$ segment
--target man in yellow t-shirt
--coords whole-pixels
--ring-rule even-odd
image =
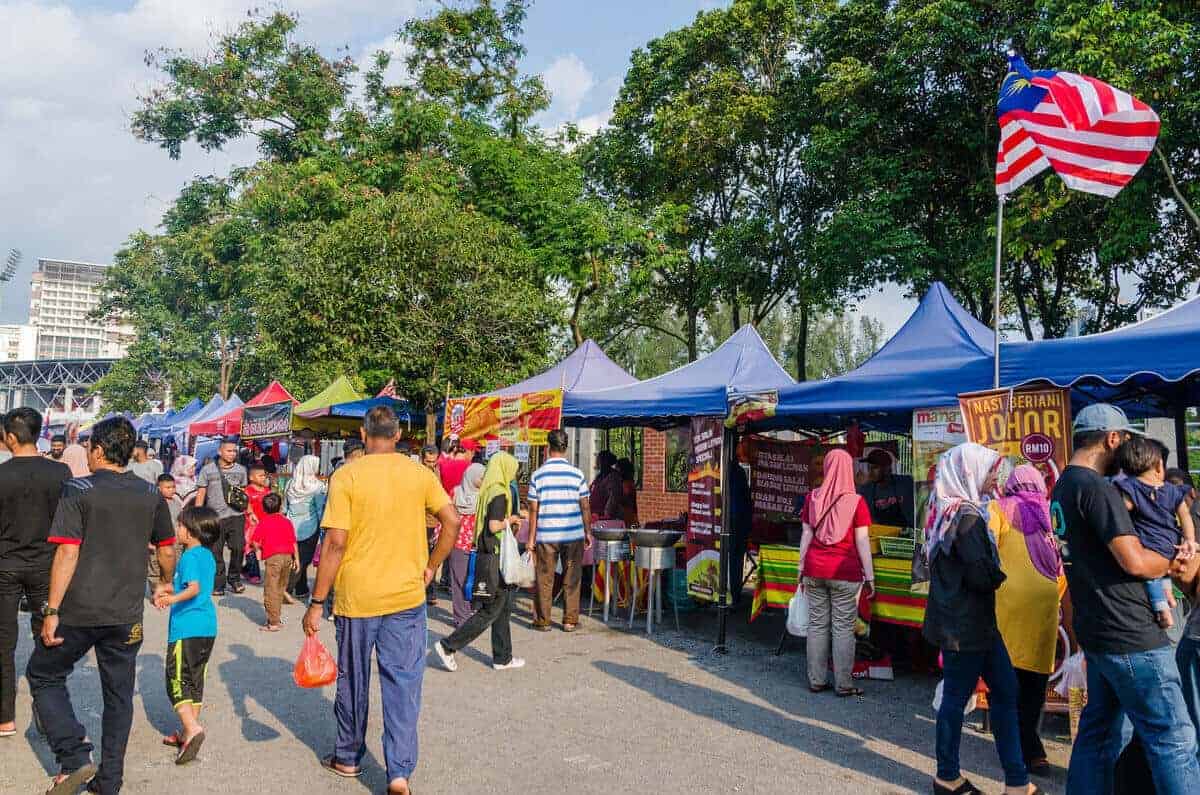
[[[332,478],[322,524],[326,533],[310,605],[303,622],[306,635],[319,633],[323,605],[334,582],[339,675],[334,711],[338,727],[334,753],[321,761],[325,768],[342,777],[358,777],[364,755],[372,652],[377,656],[385,727],[384,752],[390,794],[410,795],[408,783],[417,760],[417,731],[426,649],[426,588],[438,567],[448,556],[458,535],[459,518],[434,473],[395,451],[400,426],[393,411],[385,405],[369,410],[362,431],[366,455],[338,470]],[[425,515],[436,515],[444,530],[432,551],[427,547]]]

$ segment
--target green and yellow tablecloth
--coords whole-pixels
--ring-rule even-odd
[[[920,629],[924,620],[926,596],[911,591],[911,560],[874,556],[876,596],[872,604],[873,620]],[[799,547],[790,545],[761,545],[759,549],[758,577],[750,619],[754,620],[763,610],[769,608],[786,609],[798,585]]]

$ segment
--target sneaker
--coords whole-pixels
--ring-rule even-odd
[[[245,592],[245,587],[241,582],[229,585],[229,589],[235,594],[241,594]]]
[[[225,596],[226,592],[224,589],[215,589],[211,592],[213,597],[221,597]]]
[[[441,665],[446,671],[453,672],[457,670],[457,665],[454,653],[446,651],[440,640],[433,643],[433,649],[434,653]]]
[[[525,659],[513,657],[507,664],[501,664],[493,663],[493,669],[499,671],[523,668],[526,664]]]

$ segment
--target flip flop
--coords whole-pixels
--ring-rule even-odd
[[[827,685],[814,686],[810,685],[809,688],[810,692],[815,694],[824,692],[829,690],[832,686],[825,684]]]
[[[55,783],[47,790],[46,795],[75,795],[82,786],[95,777],[98,769],[95,765],[89,763],[68,774],[64,779]]]
[[[169,747],[177,748],[181,748],[181,741],[180,741],[177,733],[172,733],[174,734],[164,736],[162,739],[162,744]]]
[[[196,759],[201,746],[205,738],[205,733],[202,730],[181,745],[175,761],[175,765],[183,765]]]
[[[563,624],[563,632],[570,633],[576,632],[578,629],[578,624]]]
[[[847,689],[838,689],[836,695],[843,698],[850,697],[860,697],[866,694],[863,689],[856,687],[852,687]]]
[[[336,775],[345,778],[357,778],[361,776],[362,772],[361,768],[355,768],[352,773],[345,771],[337,767],[333,756],[322,758],[320,762],[322,767]]]
[[[11,730],[0,730],[0,738],[7,738],[16,736],[17,732],[16,728]]]

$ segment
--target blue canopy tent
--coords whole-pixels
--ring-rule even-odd
[[[387,406],[391,407],[401,422],[410,423],[412,418],[411,408],[407,400],[382,396],[343,403],[335,404],[329,407],[327,416],[360,419],[365,416],[368,411],[377,406]]]
[[[683,424],[693,417],[706,416],[726,417],[730,399],[756,392],[794,386],[795,382],[779,364],[753,327],[748,324],[736,332],[714,351],[695,361],[662,375],[635,383],[596,390],[571,392],[564,398],[563,425],[605,428],[631,426],[665,428]]]
[[[193,416],[205,408],[205,403],[199,398],[194,398],[185,407],[168,415],[161,420],[143,429],[144,434],[151,439],[163,438],[170,435],[169,430],[172,425],[181,422],[186,423]],[[218,399],[215,394],[213,399]]]
[[[608,357],[596,342],[589,338],[560,362],[542,373],[515,384],[487,393],[498,396],[514,396],[532,392],[564,388],[564,401],[570,402],[572,393],[598,390],[638,383],[636,379]]]
[[[1125,404],[1128,411],[1144,416],[1170,414],[1175,410],[1200,403],[1200,386],[1192,376],[1200,372],[1200,360],[1195,352],[1200,349],[1200,298],[1194,298],[1152,318],[1107,332],[1072,338],[1006,343],[1001,349],[1001,383],[1005,386],[1018,386],[1040,382],[1072,388],[1075,403],[1103,401]]]
[[[908,320],[885,345],[861,366],[840,376],[781,388],[774,418],[755,423],[755,427],[799,427],[821,430],[842,429],[854,418],[866,427],[893,432],[911,431],[913,409],[957,405],[957,394],[988,389],[993,386],[992,331],[968,313],[941,282],[934,282]]]
[[[188,435],[188,429],[191,424],[220,416],[243,405],[243,401],[235,394],[227,400],[223,400],[218,394],[214,394],[210,401],[201,408],[197,413],[190,417],[177,416],[167,430],[166,436],[173,437],[180,452],[186,450]]]

